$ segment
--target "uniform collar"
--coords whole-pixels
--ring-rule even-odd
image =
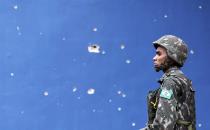
[[[168,69],[167,72],[166,71],[158,81],[158,83],[162,84],[163,80],[170,75],[178,73],[184,74],[183,73],[179,68],[175,67],[172,67]]]

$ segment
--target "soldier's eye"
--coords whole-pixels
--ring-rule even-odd
[[[159,56],[162,54],[159,52],[155,53]]]

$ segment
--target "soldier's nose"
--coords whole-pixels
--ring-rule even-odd
[[[153,59],[153,61],[156,61],[156,56],[154,56]]]

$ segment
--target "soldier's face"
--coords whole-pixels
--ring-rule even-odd
[[[153,59],[155,71],[156,70],[158,73],[161,69],[162,71],[165,64],[167,57],[167,53],[165,48],[159,46],[156,50],[156,54]]]

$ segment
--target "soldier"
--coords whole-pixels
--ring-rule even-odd
[[[177,37],[172,35],[166,35],[155,41],[153,43],[156,50],[156,54],[153,59],[154,63],[154,68],[158,73],[161,69],[164,73],[160,80],[159,79],[160,87],[156,90],[150,91],[147,97],[148,107],[148,121],[147,126],[142,130],[196,130],[195,108],[194,91],[192,87],[192,83],[183,73],[180,69],[184,64],[184,63],[187,58],[187,46],[184,41]]]

